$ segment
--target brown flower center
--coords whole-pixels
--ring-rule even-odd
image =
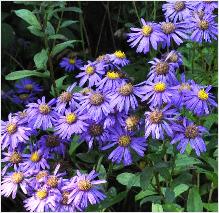
[[[175,25],[174,24],[170,22],[165,22],[167,23],[163,23],[161,27],[161,28],[165,34],[169,34],[175,31]]]
[[[96,94],[92,94],[90,98],[90,100],[91,104],[96,106],[100,105],[104,102],[104,98],[103,95],[102,95],[99,93],[94,93]]]
[[[17,184],[21,182],[23,180],[24,176],[22,172],[14,172],[11,177],[12,182]]]
[[[188,90],[192,89],[191,88],[191,86],[187,83],[182,83],[179,88],[179,91]]]
[[[86,87],[86,88],[83,89],[79,92],[83,95],[87,95],[90,91],[91,93],[91,89]]]
[[[92,136],[99,136],[103,133],[104,129],[103,131],[103,126],[99,124],[92,124],[91,126],[90,124],[89,131]]]
[[[119,88],[119,93],[124,96],[126,96],[130,95],[133,91],[133,85],[130,83],[128,83],[124,85]]]
[[[185,3],[182,1],[177,1],[176,3],[175,1],[174,7],[176,11],[180,11],[184,9],[185,7]]]
[[[209,27],[209,22],[205,20],[201,20],[199,23],[199,28],[202,30],[207,30]]]
[[[193,139],[197,137],[198,135],[198,127],[195,125],[193,124],[191,125],[186,128],[185,135],[188,139],[189,138]]]
[[[49,113],[50,111],[50,107],[46,104],[41,104],[39,107],[39,109],[40,113],[45,115]]]
[[[40,171],[36,176],[37,181],[39,181],[41,178],[46,177],[48,176],[48,172],[46,171]]]
[[[64,191],[62,194],[62,198],[61,202],[63,205],[67,205],[68,201],[68,197],[70,193],[71,192]]]
[[[16,151],[14,152],[13,153],[10,157],[10,160],[9,161],[14,164],[17,164],[21,162],[22,160],[22,156],[18,153]]]
[[[46,146],[52,148],[56,147],[60,145],[60,141],[58,136],[53,135],[49,135],[46,140]]]
[[[118,142],[120,146],[126,147],[127,146],[131,143],[131,139],[130,136],[124,135],[120,137]]]
[[[37,197],[42,200],[43,199],[45,199],[47,197],[48,193],[46,189],[41,189],[37,191],[36,194]]]
[[[176,63],[178,60],[178,55],[175,53],[173,53],[169,58],[170,62]]]
[[[169,68],[169,64],[166,62],[158,62],[156,66],[156,73],[159,75],[163,75],[168,73]]]
[[[160,111],[154,111],[150,113],[150,117],[149,118],[151,123],[155,124],[159,123],[162,119],[163,117],[163,113]]]
[[[10,134],[12,134],[16,132],[17,130],[17,125],[14,123],[9,123],[6,128],[7,132]]]
[[[34,89],[33,88],[33,85],[31,84],[26,84],[25,87],[25,89],[30,90]]]
[[[135,115],[132,115],[128,117],[125,122],[126,122],[126,126],[129,131],[135,130],[138,124],[140,119],[139,118],[139,117]]]
[[[83,191],[85,191],[89,190],[92,186],[92,185],[89,180],[80,180],[77,185],[78,185],[78,188]]]
[[[53,188],[57,187],[58,183],[58,178],[56,176],[52,176],[50,177],[49,177],[47,181],[47,185]]]
[[[59,97],[60,101],[63,102],[69,102],[71,100],[72,96],[73,95],[69,92],[65,92],[67,91],[64,92],[63,91]]]

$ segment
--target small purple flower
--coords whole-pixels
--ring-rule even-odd
[[[157,48],[158,44],[166,39],[166,37],[161,30],[159,24],[158,24],[151,22],[144,22],[146,21],[142,18],[141,17],[142,28],[130,28],[133,32],[134,33],[129,33],[127,34],[129,38],[126,42],[130,42],[130,45],[132,48],[139,44],[137,48],[136,52],[139,53],[143,52],[145,54],[150,51],[150,44],[152,45],[153,49],[157,50]]]
[[[79,134],[85,131],[86,131],[88,124],[85,122],[88,118],[88,116],[78,112],[69,110],[70,109],[66,109],[65,111],[65,115],[60,115],[55,124],[55,129],[54,127],[55,132],[54,134],[59,136],[60,138],[65,139],[70,139],[73,134]]]
[[[14,94],[11,99],[13,103],[26,105],[31,102],[35,101],[35,100],[38,98],[31,93],[30,94],[26,93],[22,93],[20,94]]]
[[[10,150],[14,150],[18,145],[22,143],[26,143],[29,139],[32,130],[31,129],[31,128],[25,126],[23,122],[24,121],[19,121],[16,117],[12,117],[12,116],[11,112],[8,116],[8,121],[4,122],[5,121],[1,121],[1,141],[2,149],[9,148]]]
[[[204,10],[206,13],[210,13],[213,12],[214,9],[218,8],[218,1],[211,1],[205,0],[207,1],[201,1],[197,2],[196,7],[196,8],[200,10]]]
[[[202,19],[196,14],[194,14],[194,18],[193,16],[189,21],[189,24],[191,32],[192,32],[191,36],[191,40],[202,44],[203,40],[207,42],[211,42],[211,39],[217,40],[218,30],[218,25],[215,21],[215,15],[209,14],[204,15]]]
[[[170,125],[170,122],[176,119],[175,116],[179,114],[175,108],[171,109],[170,110],[171,105],[168,105],[163,108],[163,109],[154,108],[150,107],[151,111],[149,111],[145,112],[145,138],[148,138],[151,133],[153,139],[164,139],[164,129],[167,134],[167,135],[171,137],[173,136],[173,132]]]
[[[118,112],[114,110],[114,111],[107,115],[105,119],[104,120],[104,128],[107,128],[112,127],[116,124],[124,125],[122,124],[124,124],[124,120],[126,116],[126,114],[122,112]]]
[[[196,84],[192,85],[192,90],[184,94],[184,101],[186,108],[193,112],[195,114],[199,116],[205,115],[209,114],[209,110],[211,107],[211,105],[215,107],[217,107],[218,106],[214,99],[216,98],[210,93],[209,92],[212,87],[213,86],[208,86],[205,90],[203,86],[195,85]]]
[[[190,121],[185,118],[184,118],[182,122],[179,124],[174,123],[171,127],[174,133],[173,140],[172,138],[171,144],[175,144],[175,143],[179,142],[177,149],[180,150],[180,153],[184,153],[187,146],[189,144],[191,145],[192,149],[194,149],[197,155],[200,156],[200,153],[206,151],[206,146],[202,138],[202,136],[203,134],[208,132],[205,127],[195,125],[192,121]]]
[[[146,145],[147,147],[146,141],[144,137],[133,137],[134,133],[135,132],[128,132],[118,126],[116,126],[116,128],[111,129],[111,140],[109,144],[105,146],[102,147],[101,150],[106,150],[114,146],[117,146],[117,148],[111,152],[111,153],[108,158],[109,159],[118,164],[122,161],[125,166],[132,164],[132,159],[131,152],[129,151],[134,150],[139,156],[143,157],[144,156],[144,152],[146,149]]]
[[[45,101],[45,96],[43,96],[41,101],[39,98],[37,101],[37,103],[30,103],[27,105],[28,109],[27,108],[28,117],[28,121],[31,126],[35,129],[40,128],[43,130],[45,130],[52,127],[58,116],[58,114],[53,110],[52,105],[54,105],[56,101],[55,99],[50,100],[47,104]]]
[[[110,54],[110,61],[114,64],[122,67],[130,63],[129,62],[129,61],[126,57],[125,53],[120,50],[119,50],[117,51],[116,51],[112,54]]]
[[[12,199],[15,199],[17,192],[19,186],[25,195],[26,193],[27,195],[27,191],[28,183],[26,179],[30,175],[26,172],[23,172],[18,169],[19,170],[15,170],[15,172],[11,172],[4,176],[2,181],[1,184],[1,194],[6,197],[8,197],[11,195],[12,195]]]
[[[174,68],[178,68],[183,64],[183,60],[182,55],[180,52],[174,50],[170,51],[170,52],[163,55],[162,58],[162,59],[168,63],[171,63],[172,64]]]
[[[102,200],[103,200],[107,197],[99,190],[101,188],[97,185],[102,184],[107,182],[104,180],[95,180],[95,178],[99,175],[93,170],[88,174],[81,174],[77,169],[77,176],[73,177],[70,183],[70,184],[62,188],[70,192],[68,199],[68,203],[74,202],[73,203],[74,205],[79,207],[82,209],[84,209],[88,207],[89,203],[92,205],[97,204]]]
[[[176,22],[177,20],[181,21],[186,19],[187,18],[191,16],[191,10],[192,12],[195,8],[193,4],[192,4],[188,1],[175,1],[169,0],[171,1],[166,1],[168,2],[162,5],[162,9],[166,18],[168,18],[172,21]]]
[[[27,94],[30,93],[38,93],[43,91],[41,86],[31,79],[27,78],[24,78],[15,83],[15,86],[16,92],[21,93]]]
[[[80,81],[79,86],[83,86],[88,80],[88,87],[93,87],[91,86],[97,85],[97,83],[101,80],[100,76],[102,76],[105,72],[103,67],[99,65],[98,67],[96,62],[94,62],[88,61],[88,64],[84,66],[80,69],[83,71],[79,73],[76,77],[77,78],[81,78]]]
[[[75,70],[76,69],[80,69],[82,66],[82,62],[83,64],[82,60],[78,59],[76,58],[78,57],[64,57],[61,61],[59,65],[60,65],[60,67],[65,69],[66,72],[70,72]]]

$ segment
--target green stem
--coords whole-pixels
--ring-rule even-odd
[[[211,183],[211,187],[209,193],[208,199],[208,203],[210,203],[212,198],[213,190],[214,192],[213,183]]]
[[[200,185],[200,173],[197,173],[197,186],[199,189]]]
[[[135,2],[136,1],[131,2],[133,3],[133,6],[138,19],[141,26],[141,24],[140,17],[138,13],[137,8]]]
[[[153,19],[155,22],[156,18],[156,13],[157,9],[156,8],[157,3],[158,2],[154,1],[154,9],[153,14],[154,12],[153,17],[154,15]]]
[[[99,172],[100,168],[104,155],[101,155],[99,159],[96,167],[96,171]]]

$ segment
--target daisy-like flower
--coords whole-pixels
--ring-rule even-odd
[[[130,114],[132,115],[128,115],[126,118],[124,123],[123,124],[124,128],[128,131],[134,131],[139,129],[142,122],[141,121],[140,117],[136,114]]]
[[[175,70],[175,64],[172,62],[168,62],[168,59],[162,59],[154,58],[153,61],[149,61],[148,63],[152,64],[151,69],[150,67],[150,71],[148,74],[149,77],[147,81],[153,81],[158,79],[166,81],[170,84],[172,85],[174,81],[175,82],[177,80]]]
[[[23,163],[21,164],[24,171],[38,172],[42,169],[49,169],[50,167],[47,161],[50,157],[50,155],[42,148],[37,148],[37,146],[32,147],[31,145],[30,150],[31,154],[23,154]]]
[[[62,92],[60,96],[57,98],[56,107],[53,109],[59,113],[63,113],[65,111],[66,107],[70,107],[73,111],[74,110],[79,107],[79,105],[76,100],[75,95],[73,92],[73,90],[75,87],[77,83],[73,83],[72,85],[68,87],[66,91]]]
[[[218,9],[218,1],[213,1],[205,0],[201,0],[203,1],[198,1],[196,5],[196,8],[199,10],[203,10],[208,13],[209,13],[213,12],[217,7]]]
[[[59,136],[60,138],[65,139],[70,139],[70,137],[74,134],[79,134],[85,131],[86,131],[88,125],[86,122],[86,121],[88,118],[89,117],[85,114],[74,111],[69,110],[71,109],[66,109],[65,111],[65,115],[60,115],[55,124],[55,129],[54,127],[55,132],[54,134]]]
[[[104,116],[107,116],[111,111],[112,113],[112,109],[110,105],[111,98],[109,94],[107,93],[102,93],[98,91],[96,92],[92,92],[85,96],[81,97],[80,105],[82,106],[76,111],[87,113],[86,114],[91,117],[92,117],[93,120],[98,121],[102,120]]]
[[[45,130],[52,127],[58,116],[58,114],[53,110],[52,106],[55,104],[56,100],[54,99],[50,100],[47,104],[45,101],[45,96],[43,96],[41,101],[39,98],[37,101],[37,103],[30,103],[27,105],[28,109],[27,108],[28,118],[28,123],[35,129],[40,128],[43,130]]]
[[[103,67],[102,67],[100,63],[98,67],[96,62],[94,62],[88,61],[88,64],[84,66],[80,69],[83,71],[79,73],[76,77],[76,78],[80,78],[80,81],[79,86],[83,86],[88,80],[88,87],[93,87],[91,86],[97,85],[97,83],[101,80],[100,76],[102,76],[105,72]]]
[[[98,177],[99,173],[98,175],[93,169],[89,174],[81,174],[77,169],[77,176],[73,177],[70,183],[70,184],[65,187],[63,187],[63,189],[69,191],[70,193],[68,196],[68,203],[74,202],[73,203],[74,205],[79,207],[83,209],[87,208],[89,204],[93,205],[98,203],[106,198],[106,194],[105,196],[100,190],[100,188],[98,185],[105,183],[106,183],[106,180],[94,180]]]
[[[2,182],[1,183],[1,194],[6,197],[8,197],[11,195],[12,195],[12,199],[15,199],[17,192],[18,188],[20,187],[24,194],[27,194],[27,191],[28,183],[26,178],[30,177],[28,176],[30,175],[26,172],[20,171],[20,169],[16,170],[14,171],[16,172],[11,172],[6,174],[3,178]]]
[[[103,121],[97,122],[96,122],[92,120],[87,120],[88,126],[87,131],[83,132],[80,136],[80,141],[86,141],[88,144],[89,149],[91,149],[93,145],[94,141],[98,142],[99,147],[101,147],[109,138],[109,130],[106,128],[104,128],[104,124]]]
[[[127,115],[131,107],[134,111],[138,106],[138,104],[136,96],[138,96],[139,92],[139,88],[137,87],[136,87],[130,83],[126,83],[124,80],[118,89],[117,87],[117,90],[109,92],[109,94],[111,99],[110,104],[112,109],[113,108],[118,111],[121,112],[124,110]]]
[[[171,127],[171,128],[174,132],[174,134],[171,144],[174,144],[178,142],[180,143],[177,145],[177,149],[180,150],[180,153],[184,153],[185,150],[188,144],[190,144],[192,148],[192,150],[193,148],[198,156],[199,156],[201,152],[205,152],[206,150],[206,146],[204,141],[202,138],[202,136],[203,134],[208,132],[205,127],[199,126],[198,126],[191,121],[190,121],[185,118],[183,118],[183,121],[179,124],[174,123]]]
[[[56,202],[59,201],[61,193],[59,194],[58,195],[52,192],[48,189],[46,187],[42,187],[42,188],[37,189],[31,197],[24,200],[24,207],[25,207],[27,211],[34,212],[45,212],[54,211],[56,206]]]
[[[168,18],[172,21],[176,22],[177,20],[181,21],[186,19],[187,18],[191,16],[191,10],[192,12],[195,8],[193,4],[192,4],[188,1],[173,1],[169,0],[171,1],[166,1],[168,2],[162,5],[162,9],[166,18]]]
[[[168,20],[170,19],[166,19],[166,22],[162,22],[160,23],[161,27],[161,29],[166,36],[166,39],[162,42],[162,46],[164,49],[167,45],[169,47],[171,44],[171,40],[175,40],[173,41],[178,45],[179,45],[184,42],[183,41],[184,39],[188,39],[190,37],[187,34],[187,25],[188,23],[184,21],[185,22],[172,22]]]
[[[19,94],[14,94],[11,99],[13,103],[19,104],[26,105],[31,102],[35,101],[35,100],[38,98],[31,93],[30,94],[26,93],[23,93]]]
[[[144,152],[146,149],[146,142],[144,137],[133,137],[134,133],[135,132],[130,132],[126,131],[117,125],[116,128],[111,129],[111,142],[107,145],[102,147],[101,150],[106,150],[112,147],[117,146],[117,148],[111,152],[111,153],[108,158],[109,159],[118,164],[122,161],[125,166],[132,164],[132,161],[131,150],[134,150],[138,155],[142,157],[144,156]]]
[[[210,84],[206,89],[202,86],[200,86],[196,84],[192,85],[192,90],[184,94],[184,101],[186,108],[193,112],[195,114],[199,116],[210,114],[209,109],[211,109],[211,106],[216,107],[218,106],[214,99],[216,98],[209,92],[212,87]]]
[[[218,25],[215,21],[215,15],[209,14],[204,15],[202,19],[196,14],[194,14],[194,16],[189,20],[189,24],[191,32],[192,32],[191,36],[191,40],[196,42],[201,43],[204,41],[209,42],[211,42],[212,39],[217,40],[218,30]]]
[[[60,65],[60,67],[65,69],[66,72],[70,72],[76,70],[74,69],[79,69],[81,68],[83,63],[82,60],[78,59],[76,58],[78,57],[64,57],[61,61],[59,65]]]
[[[151,133],[153,139],[164,139],[164,133],[166,132],[167,135],[171,137],[173,136],[173,132],[170,125],[170,122],[174,121],[176,118],[174,117],[178,115],[176,108],[170,109],[171,105],[167,105],[162,109],[154,108],[150,107],[151,111],[149,111],[145,112],[145,138],[148,138]]]
[[[19,111],[13,114],[13,118],[14,117],[18,120],[25,124],[29,123],[28,122],[28,118],[27,111],[26,109],[22,111]]]
[[[3,176],[6,172],[8,168],[13,167],[15,171],[16,170],[17,170],[22,162],[23,162],[23,156],[22,152],[18,151],[11,150],[13,151],[3,152],[2,155],[4,156],[1,161],[3,164],[4,162],[4,166],[1,172],[1,173]]]
[[[143,86],[139,89],[141,89],[140,95],[141,93],[141,101],[148,101],[148,105],[149,104],[153,107],[157,107],[155,106],[161,107],[163,103],[171,103],[172,91],[173,90],[165,80],[159,80],[162,78],[158,78],[154,81],[156,82],[147,81],[147,84]]]
[[[124,66],[128,64],[129,64],[129,60],[126,58],[126,54],[120,50],[119,50],[117,51],[116,51],[112,54],[110,54],[110,60],[113,64],[118,65],[123,67]]]
[[[26,143],[28,141],[32,131],[31,128],[25,126],[23,122],[24,121],[19,121],[16,117],[12,117],[12,116],[11,112],[8,116],[8,121],[4,122],[5,121],[1,121],[1,141],[2,149],[9,148],[10,150],[14,150],[18,145],[22,143]]]
[[[28,78],[24,78],[15,83],[15,88],[18,93],[28,94],[29,93],[37,93],[42,92],[42,87],[34,81],[32,79]]]
[[[62,139],[55,135],[43,135],[38,142],[37,140],[37,146],[42,148],[49,152],[51,154],[57,153],[63,156],[65,156],[66,149],[66,145],[69,143],[68,140],[66,140]]]
[[[105,77],[97,84],[97,86],[99,90],[104,92],[109,91],[111,91],[117,89],[119,87],[123,80],[121,77],[121,73],[120,71],[112,70],[108,70]]]
[[[124,125],[122,124],[124,124],[124,120],[126,116],[126,114],[122,112],[118,112],[114,110],[112,111],[114,112],[112,112],[106,116],[106,118],[104,120],[104,128],[107,128],[112,127],[116,124]]]
[[[162,57],[162,59],[168,63],[171,63],[174,67],[175,68],[179,68],[183,63],[182,54],[180,52],[173,50],[168,53],[165,53]]]
[[[142,28],[130,28],[133,33],[129,33],[127,34],[129,38],[126,42],[130,42],[130,46],[133,48],[134,47],[138,44],[138,46],[136,52],[139,53],[143,52],[145,54],[150,51],[150,45],[152,45],[153,49],[157,50],[157,48],[158,44],[166,39],[166,37],[162,31],[161,30],[159,24],[158,24],[151,22],[144,22],[146,21],[142,18],[141,17]]]

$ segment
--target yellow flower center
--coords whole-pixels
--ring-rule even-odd
[[[89,190],[92,186],[92,185],[89,180],[80,180],[77,185],[78,185],[78,188],[83,191],[85,191]]]
[[[25,87],[25,89],[30,90],[34,89],[33,88],[33,85],[31,84],[26,84]]]
[[[94,67],[90,66],[87,66],[86,70],[85,71],[88,75],[92,75],[94,72]]]
[[[166,84],[163,82],[158,82],[160,83],[156,83],[154,86],[154,91],[157,92],[161,92],[165,91],[166,87]]]
[[[152,33],[153,29],[152,27],[148,25],[144,25],[142,28],[142,32],[144,36],[148,36]]]
[[[120,137],[118,142],[120,146],[126,147],[127,146],[131,143],[131,139],[130,136],[125,135]]]
[[[71,59],[73,58],[69,59],[69,64],[73,64],[71,65],[75,64],[75,59]]]
[[[10,134],[12,134],[16,132],[17,130],[17,125],[14,123],[9,123],[6,128],[7,132]]]
[[[47,185],[53,188],[57,187],[58,183],[58,178],[56,176],[52,176],[50,177],[49,177],[47,181]]]
[[[163,113],[159,111],[155,111],[157,110],[154,111],[150,113],[150,118],[149,118],[151,123],[155,124],[159,123],[162,119],[163,117]]]
[[[108,71],[106,75],[109,79],[118,79],[120,76],[118,72],[112,71]]]
[[[79,92],[83,95],[87,95],[90,91],[91,93],[91,89],[86,87],[86,88],[83,89]]]
[[[50,111],[50,107],[46,104],[41,104],[39,107],[39,109],[40,113],[45,115],[49,113]]]
[[[200,89],[202,90],[199,90],[198,94],[198,98],[202,100],[207,100],[208,98],[208,93],[205,92],[204,89]]]
[[[21,182],[22,181],[24,177],[22,172],[14,172],[11,177],[12,181],[13,182],[17,184]]]
[[[198,130],[197,126],[193,124],[194,125],[191,125],[186,128],[185,135],[187,138],[192,138],[193,139],[197,137],[198,135]]]
[[[33,162],[38,162],[40,160],[40,156],[37,151],[35,152],[31,155],[30,160]]]
[[[14,164],[17,164],[21,162],[22,160],[22,156],[18,153],[16,151],[14,152],[13,153],[10,157],[10,160],[9,161]]]
[[[135,115],[132,115],[128,117],[125,122],[126,122],[126,126],[129,131],[131,131],[135,129],[138,124],[139,120],[139,117]]]
[[[201,20],[199,23],[199,28],[202,30],[207,30],[209,27],[209,22],[205,20]]]
[[[76,114],[72,113],[70,113],[66,115],[66,121],[69,125],[70,124],[74,123],[77,119],[77,118]]]
[[[120,51],[117,51],[113,54],[118,58],[122,59],[126,58],[126,57],[125,53],[119,50]]]
[[[52,148],[56,147],[60,145],[60,141],[58,136],[53,135],[49,135],[46,140],[46,146]]]
[[[48,176],[48,172],[46,171],[40,171],[36,176],[36,178],[38,181],[42,178]]]
[[[46,189],[41,189],[36,192],[36,196],[40,199],[43,199],[47,197],[47,193],[48,194]]]
[[[175,3],[174,7],[176,11],[180,11],[184,9],[185,7],[185,3],[182,1],[179,1],[175,2]]]
[[[130,95],[133,91],[133,87],[131,83],[128,83],[124,85],[119,88],[119,93],[124,96],[126,96]]]
[[[19,97],[21,100],[24,100],[28,98],[29,96],[29,94],[20,94]]]
[[[91,104],[96,106],[100,105],[104,102],[104,98],[103,95],[102,95],[98,93],[94,94],[90,97],[90,100]]]
[[[103,126],[99,124],[92,124],[91,126],[90,124],[89,130],[90,134],[95,137],[96,136],[100,136],[103,132]]]

